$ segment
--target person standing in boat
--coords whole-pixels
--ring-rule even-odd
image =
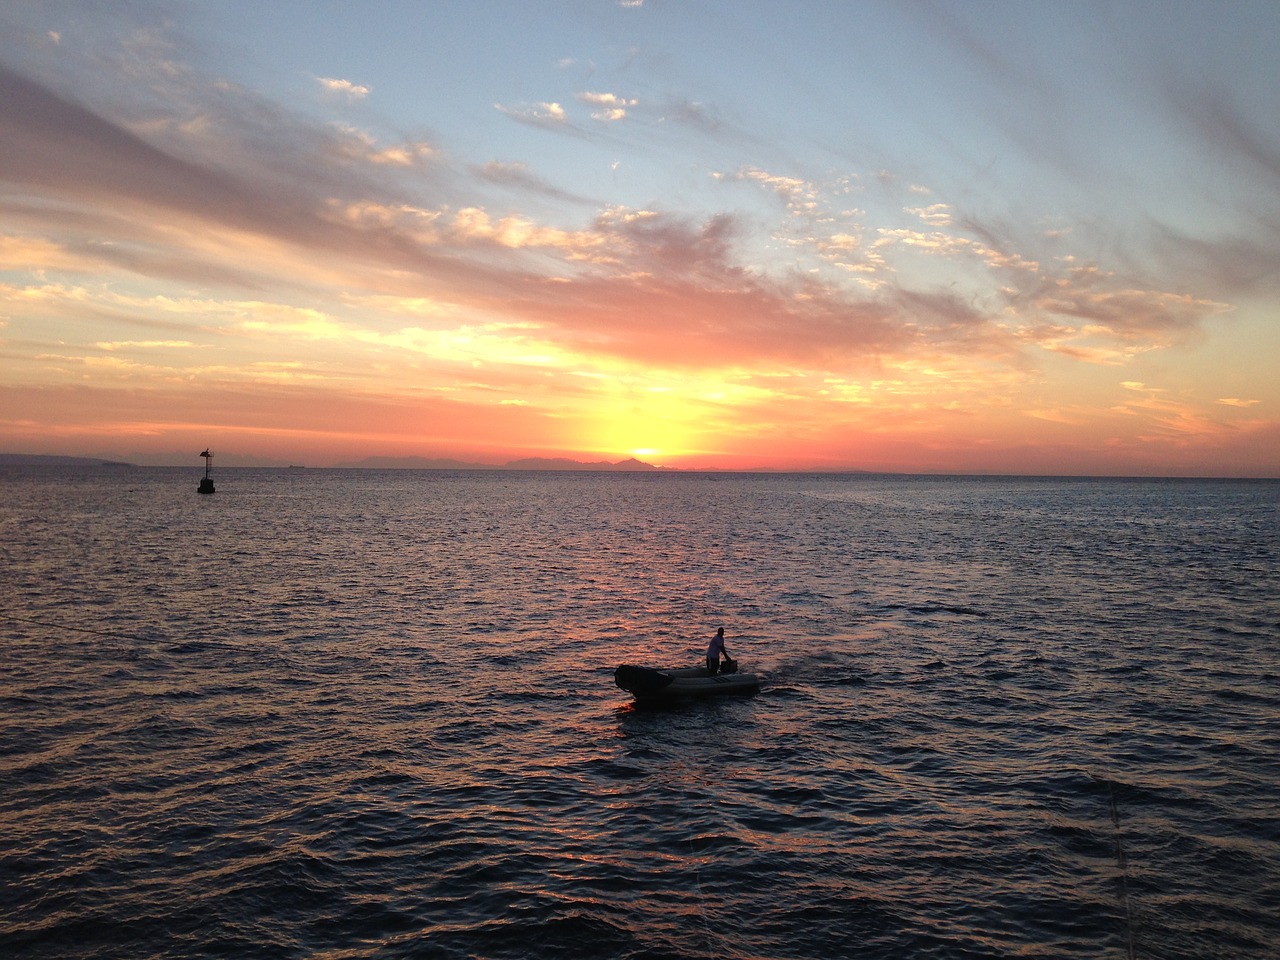
[[[708,647],[706,655],[706,665],[709,674],[714,675],[718,673],[720,668],[720,659],[722,655],[727,663],[731,661],[724,642],[724,627],[719,627]]]

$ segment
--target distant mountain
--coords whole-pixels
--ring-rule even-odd
[[[467,462],[450,459],[434,459],[418,457],[385,457],[373,456],[357,461],[337,463],[334,467],[344,469],[426,469],[449,470],[498,469],[493,465]]]
[[[636,471],[655,471],[667,469],[648,464],[633,458],[615,463],[605,461],[593,462],[584,462],[566,458],[526,458],[510,461],[503,464],[488,464],[445,459],[434,459],[418,457],[370,457],[357,461],[337,464],[338,468],[355,469],[411,469],[434,470],[500,470],[593,471],[621,472]]]
[[[673,468],[660,467],[632,458],[617,462],[600,461],[585,462],[567,458],[524,458],[500,464],[490,464],[442,458],[404,457],[376,457],[336,464],[337,469],[358,469],[471,470],[553,471],[604,472],[646,472],[667,471]],[[0,453],[0,466],[51,466],[93,468],[111,467],[118,468],[134,467],[136,464],[83,457]],[[235,463],[234,466],[254,466],[258,463]]]
[[[583,462],[565,458],[526,458],[512,461],[504,465],[503,469],[522,470],[590,471],[626,472],[635,471],[655,471],[665,469],[632,458],[615,463],[603,461],[593,462]]]
[[[68,456],[0,453],[0,466],[57,466],[80,467],[132,467],[134,464],[91,458]]]

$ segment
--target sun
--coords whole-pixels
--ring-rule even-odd
[[[719,376],[697,376],[631,368],[582,376],[586,388],[573,406],[573,423],[566,431],[573,439],[575,448],[612,457],[631,457],[656,466],[670,466],[697,458],[721,454],[726,432],[735,433],[734,407],[742,402],[759,399],[735,390]]]
[[[595,449],[620,454],[648,462],[660,462],[664,459],[689,454],[697,450],[699,426],[689,421],[687,410],[672,399],[648,397],[644,404],[622,403],[609,405],[597,412],[590,442]]]

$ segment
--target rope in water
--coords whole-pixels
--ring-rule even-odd
[[[1128,861],[1124,846],[1114,782],[1109,779],[1107,781],[1109,796],[1110,813],[1115,830],[1116,854],[1120,870],[1122,898],[1125,914],[1127,941],[1127,957],[1131,960],[1136,960],[1132,911],[1129,893],[1129,878]]]
[[[709,951],[714,950],[713,934],[710,924],[707,918],[705,906],[705,896],[701,882],[700,866],[695,866],[695,878],[698,894],[699,915],[703,924],[706,947]],[[692,857],[697,864],[696,851],[691,837],[689,841],[691,859]]]
[[[76,626],[72,624],[53,622],[15,615],[4,611],[0,611],[0,616],[9,621],[53,629],[87,634],[102,637],[108,639],[122,640],[134,642],[147,642],[147,638],[115,631]]]

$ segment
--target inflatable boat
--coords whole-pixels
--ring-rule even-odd
[[[713,675],[704,667],[657,669],[623,663],[615,671],[615,684],[633,695],[637,702],[646,704],[670,702],[688,698],[698,698],[731,694],[751,694],[759,691],[760,683],[757,675],[736,672],[736,664]]]

